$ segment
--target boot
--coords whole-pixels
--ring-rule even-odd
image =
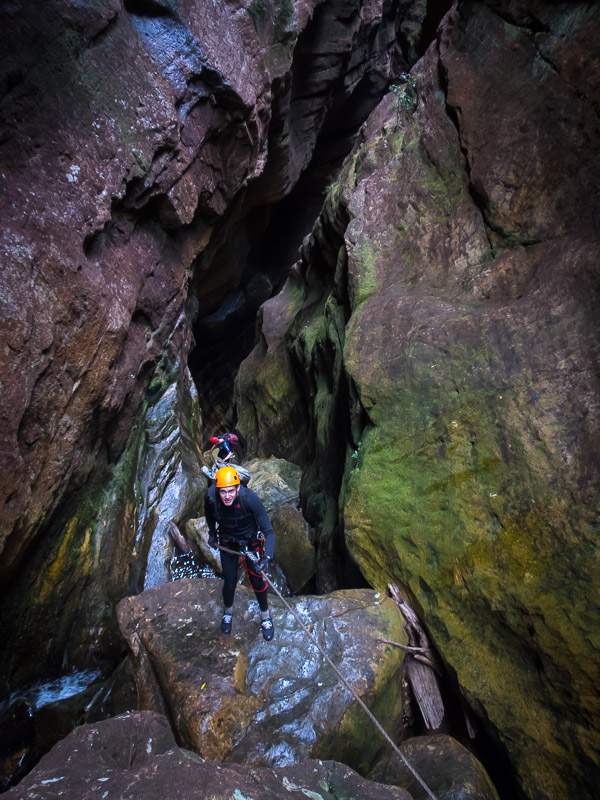
[[[231,633],[232,627],[232,614],[226,612],[223,616],[221,623],[221,629],[222,633],[227,635]]]
[[[264,641],[272,641],[274,634],[274,629],[273,622],[270,616],[261,621],[261,629]]]

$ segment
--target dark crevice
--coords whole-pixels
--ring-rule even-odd
[[[124,5],[126,10],[130,13],[138,16],[155,17],[162,17],[176,20],[177,16],[173,10],[167,2],[164,3],[159,0],[125,0]]]
[[[454,0],[428,0],[426,14],[422,26],[420,35],[416,47],[417,57],[421,57],[432,43],[437,39],[439,26],[443,18],[453,5]]]
[[[206,425],[221,428],[225,421],[232,422],[227,413],[232,393],[234,379],[240,364],[254,346],[256,313],[260,304],[280,289],[304,239],[310,231],[321,209],[326,189],[353,144],[357,131],[385,91],[388,79],[375,69],[367,71],[349,90],[348,68],[355,54],[352,47],[328,68],[336,67],[337,75],[331,82],[323,79],[318,64],[327,20],[333,11],[326,3],[319,7],[296,45],[290,79],[274,82],[273,114],[269,136],[269,160],[261,177],[250,187],[231,216],[238,221],[232,237],[224,236],[208,258],[223,270],[227,265],[232,275],[227,294],[217,292],[212,304],[201,311],[194,330],[196,345],[190,356],[189,364],[203,400]],[[292,162],[289,151],[305,149],[303,138],[307,118],[318,131],[310,160],[301,172],[293,189],[285,197],[286,189],[280,182]],[[210,269],[207,258],[197,274],[206,274]],[[320,106],[308,98],[323,98]]]

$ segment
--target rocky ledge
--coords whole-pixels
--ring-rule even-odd
[[[177,746],[167,720],[160,715],[150,712],[136,712],[107,720],[96,725],[84,725],[58,744],[19,785],[5,794],[6,800],[106,800],[117,797],[121,800],[162,800],[166,797],[190,800],[255,800],[281,800],[282,796],[290,800],[335,800],[343,796],[358,797],[362,800],[411,800],[411,796],[403,789],[368,781],[346,766],[332,761],[309,761],[279,769],[249,767],[244,765],[220,765],[205,761],[196,754]]]

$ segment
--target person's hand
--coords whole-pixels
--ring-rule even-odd
[[[265,555],[261,556],[263,557],[259,556],[259,557],[255,564],[257,571],[264,572],[268,571],[270,559]]]

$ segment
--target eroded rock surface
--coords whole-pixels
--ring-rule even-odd
[[[165,717],[149,712],[135,712],[92,725],[83,725],[52,749],[29,776],[4,796],[9,800],[58,800],[96,800],[103,797],[117,796],[125,800],[159,800],[175,796],[193,800],[221,800],[261,798],[279,800],[284,797],[294,800],[334,800],[342,796],[359,797],[363,800],[411,800],[410,795],[402,789],[368,781],[344,765],[331,761],[305,761],[301,764],[278,769],[250,768],[244,765],[220,765],[205,761],[192,752],[178,747]]]
[[[310,756],[336,759],[366,767],[383,744],[372,731],[349,691],[342,684],[292,616],[275,597],[270,600],[276,633],[272,643],[262,641],[256,603],[252,594],[241,586],[237,589],[232,636],[225,637],[218,633],[222,611],[221,587],[213,581],[179,581],[122,601],[118,608],[121,629],[133,653],[141,708],[169,713],[181,741],[204,757],[212,760],[274,766],[290,764]],[[401,617],[392,602],[369,590],[351,590],[324,597],[289,598],[292,604],[345,677],[385,724],[393,725],[401,713],[400,678],[402,651],[385,645],[379,639],[405,640]]]

